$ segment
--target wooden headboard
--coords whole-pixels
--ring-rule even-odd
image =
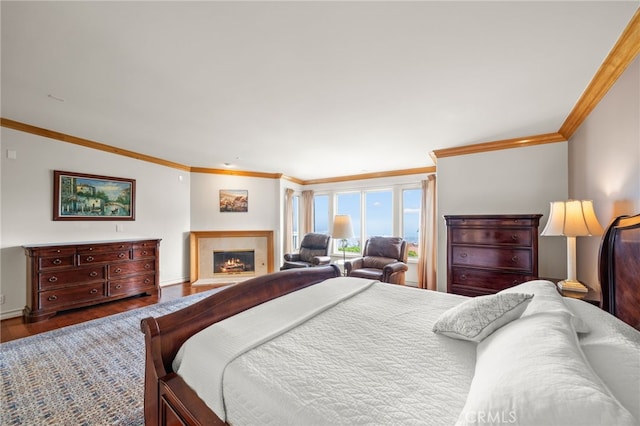
[[[633,216],[620,216],[611,223],[603,236],[600,248],[599,265],[599,276],[601,285],[603,308],[613,315],[640,331],[640,214]]]

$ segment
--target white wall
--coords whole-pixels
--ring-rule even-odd
[[[274,253],[274,271],[279,268],[281,261],[281,240],[280,229],[282,206],[282,195],[280,180],[276,179],[202,173],[192,173],[191,178],[191,231],[237,230],[263,230],[274,231],[274,241],[276,246]],[[248,190],[248,212],[244,213],[234,212],[220,212],[219,205],[219,193],[220,189]]]
[[[599,220],[604,228],[618,215],[630,215],[640,213],[640,58],[638,56],[576,132],[569,142],[569,194],[572,199],[592,199]],[[600,290],[597,262],[600,238],[594,237],[578,237],[577,242],[577,278],[591,288]]]
[[[567,199],[568,188],[566,167],[567,161],[567,142],[561,142],[527,147],[441,158],[437,163],[438,257],[438,291],[446,291],[447,276],[446,271],[446,228],[443,215],[464,214],[543,214],[540,224],[540,232],[544,227],[548,217],[550,201]],[[563,278],[566,272],[566,246],[562,237],[539,237],[539,276]]]
[[[188,233],[190,229],[190,176],[187,172],[9,129],[1,128],[1,181],[0,276],[0,293],[5,296],[5,303],[0,308],[2,318],[19,315],[26,304],[26,260],[22,246],[26,244],[122,239],[137,237],[162,238],[160,254],[160,284],[164,285],[181,282],[188,278]],[[107,176],[131,178],[136,180],[136,221],[52,221],[53,185],[53,170],[88,173]],[[7,159],[7,150],[16,151],[17,159]],[[123,225],[123,232],[116,232],[116,224]]]

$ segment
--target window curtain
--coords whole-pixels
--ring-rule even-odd
[[[432,290],[437,290],[437,277],[436,273],[437,251],[436,189],[436,178],[435,174],[430,174],[427,179],[422,181],[422,199],[421,206],[420,227],[421,231],[419,244],[420,248],[420,253],[418,261],[418,287]]]
[[[285,209],[284,214],[285,220],[283,249],[285,254],[292,252],[293,228],[293,198],[294,190],[286,187],[285,192]]]
[[[301,225],[302,235],[313,232],[314,230],[314,218],[313,214],[314,208],[313,198],[314,194],[313,190],[306,190],[302,192],[302,198],[301,202],[302,206],[302,223]]]

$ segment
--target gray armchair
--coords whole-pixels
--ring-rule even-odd
[[[284,255],[284,263],[280,269],[282,270],[296,268],[302,268],[320,265],[329,264],[331,260],[329,254],[329,250],[332,236],[318,233],[309,233],[304,236],[300,245],[300,249],[298,253],[288,253]]]
[[[408,269],[407,261],[408,253],[408,245],[406,241],[398,237],[373,237],[366,241],[363,251],[363,256],[358,258],[347,260],[345,263],[345,269],[348,276],[379,280],[379,281],[396,284],[405,284],[405,273]]]

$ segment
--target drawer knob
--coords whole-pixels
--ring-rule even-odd
[[[144,265],[144,268],[147,269],[151,269],[152,265],[151,267],[151,264],[148,264],[148,263]]]
[[[511,260],[513,263],[517,263],[519,261],[519,257],[517,256],[513,256],[511,259]]]
[[[88,275],[91,277],[95,277],[99,274],[95,271],[93,271]]]
[[[90,294],[94,294],[98,293],[98,290],[94,288],[94,290],[93,288],[90,292]]]
[[[460,277],[461,280],[467,280],[467,278],[466,274],[462,274]]]
[[[55,265],[60,265],[62,262],[62,260],[60,259],[56,259],[51,262]]]
[[[53,276],[49,278],[48,281],[54,283],[52,282],[57,282],[58,278],[55,276]]]
[[[519,284],[519,280],[515,279],[514,279],[512,283],[514,285],[515,285]]]
[[[145,249],[143,252],[142,250],[142,255],[147,255],[148,253]]]
[[[513,234],[511,237],[511,238],[513,241],[517,241],[518,240],[518,236],[517,234]]]
[[[126,255],[125,253],[121,253],[117,256],[120,258],[124,258]]]
[[[49,296],[47,300],[49,301],[53,301],[57,300],[57,296],[56,295],[53,295]]]
[[[123,288],[122,287],[122,286],[123,285],[119,284],[114,288],[119,289]]]
[[[465,258],[468,256],[466,252],[463,253],[462,254],[461,252],[460,257]]]
[[[87,262],[90,262],[94,260],[94,257],[92,256],[88,256],[86,259]]]
[[[113,271],[116,273],[118,273],[122,272],[122,269],[121,268],[117,268]]]

